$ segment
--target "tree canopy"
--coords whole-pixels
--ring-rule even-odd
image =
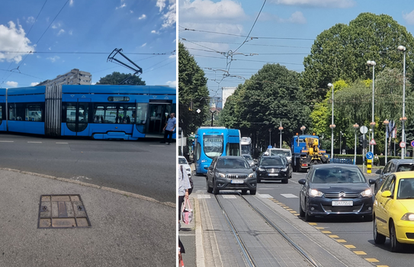
[[[101,80],[95,84],[103,84],[118,85],[122,84],[127,85],[145,85],[145,81],[144,81],[139,77],[131,74],[127,74],[118,72],[113,72],[113,73],[99,79]]]
[[[406,47],[406,64],[408,73],[413,73],[414,63],[414,57],[412,56],[414,45],[414,38],[404,27],[400,25],[388,15],[377,15],[370,13],[361,13],[358,17],[350,22],[349,25],[341,24],[337,24],[318,35],[311,49],[311,53],[304,60],[304,69],[301,84],[305,90],[307,97],[317,102],[321,101],[328,90],[327,84],[332,83],[341,79],[349,83],[360,79],[364,80],[372,77],[372,67],[367,67],[367,60],[376,61],[375,72],[380,72],[386,68],[398,68],[402,73],[403,65],[403,56],[401,52],[397,50],[398,45],[402,45]]]
[[[208,107],[209,101],[209,93],[207,87],[207,80],[205,77],[204,71],[199,67],[194,59],[182,43],[179,43],[179,118],[179,124],[185,135],[188,135],[202,125],[209,113]],[[201,112],[197,112],[198,109]]]

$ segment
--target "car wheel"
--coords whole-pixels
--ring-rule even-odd
[[[208,193],[212,193],[213,188],[209,186],[208,180],[206,177],[206,183],[207,191]]]
[[[218,189],[215,181],[214,180],[212,193],[216,195],[217,194],[219,193],[219,189]]]
[[[247,194],[247,189],[243,189],[242,192],[242,194]]]
[[[397,252],[401,250],[402,248],[402,244],[397,240],[395,227],[393,223],[392,223],[390,227],[390,237],[391,251],[393,252]]]
[[[308,222],[312,220],[313,219],[313,215],[312,217],[309,213],[308,205],[306,205],[306,208],[304,212],[305,212],[304,217],[305,217],[305,221]]]
[[[305,217],[305,210],[304,212],[300,203],[299,204],[300,217],[303,217],[301,218]]]
[[[250,190],[250,194],[252,195],[256,195],[256,190]]]
[[[374,216],[373,223],[373,232],[374,242],[377,244],[384,244],[386,239],[387,238],[383,235],[379,233],[378,234],[377,227],[377,220]]]

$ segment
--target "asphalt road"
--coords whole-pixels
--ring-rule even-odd
[[[315,227],[321,231],[330,231],[326,233],[334,239],[344,243],[342,244],[353,246],[352,250],[365,259],[372,261],[373,265],[390,266],[408,266],[411,264],[414,246],[406,246],[404,251],[399,253],[394,253],[390,252],[389,238],[384,245],[376,245],[373,240],[372,231],[372,222],[365,222],[360,219],[346,218],[334,219],[318,219],[313,222]],[[306,173],[293,173],[293,178],[289,180],[289,184],[282,184],[278,181],[266,181],[259,184],[257,194],[268,194],[278,201],[299,213],[299,191],[301,186],[297,181],[302,178],[305,178]],[[206,185],[204,176],[194,176],[195,189],[199,192],[203,190],[206,194]],[[376,174],[365,175],[367,179],[372,178],[377,178]],[[308,222],[303,221],[304,224]]]
[[[176,196],[175,175],[176,150],[175,143],[169,145],[161,144],[158,139],[134,141],[105,141],[86,139],[49,138],[34,136],[7,134],[0,134],[0,168],[8,168],[77,180],[84,182],[113,188],[153,198],[159,201],[175,203]]]

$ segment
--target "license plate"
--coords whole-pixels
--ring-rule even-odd
[[[243,184],[244,182],[244,180],[231,180],[231,183],[234,184]]]
[[[269,174],[269,176],[278,176],[278,174]]]
[[[332,201],[332,206],[353,206],[353,201]]]

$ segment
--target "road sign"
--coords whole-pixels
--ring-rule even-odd
[[[412,141],[411,142],[411,146],[414,147],[414,140]]]
[[[366,134],[368,132],[368,128],[366,126],[362,126],[360,127],[360,131],[362,134]]]
[[[400,142],[400,144],[399,144],[401,148],[405,148],[406,147],[406,143],[404,142]]]
[[[374,139],[373,139],[370,141],[370,145],[376,145],[376,143]]]
[[[373,159],[373,153],[371,152],[367,152],[366,157],[368,159]]]

